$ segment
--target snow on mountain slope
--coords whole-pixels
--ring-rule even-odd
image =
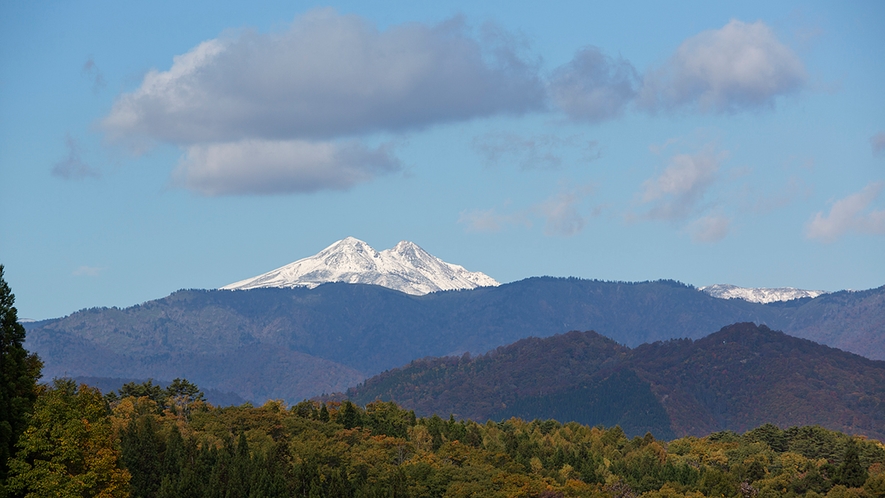
[[[708,286],[702,287],[698,289],[716,298],[729,299],[737,298],[752,302],[761,303],[767,303],[809,297],[813,298],[826,293],[826,291],[797,289],[789,287],[775,288],[744,288],[727,284],[717,284]]]
[[[313,256],[302,259],[264,274],[221,287],[227,290],[236,290],[266,287],[306,287],[313,288],[323,283],[332,282],[358,283],[379,285],[414,295],[421,295],[440,290],[470,289],[483,286],[496,286],[500,283],[480,272],[470,272],[458,265],[447,263],[428,253],[412,242],[401,241],[393,248],[378,252],[366,243],[353,237],[348,237],[331,245]]]

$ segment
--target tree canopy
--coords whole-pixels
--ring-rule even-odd
[[[885,488],[885,444],[813,426],[781,428],[769,423],[741,434],[730,431],[664,441],[651,434],[630,438],[619,428],[514,418],[483,423],[435,416],[421,418],[391,402],[374,401],[364,406],[351,401],[333,402],[304,401],[288,408],[282,401],[269,401],[262,406],[214,407],[202,401],[194,401],[187,416],[171,404],[162,409],[148,396],[125,396],[108,402],[95,389],[60,380],[42,392],[12,465],[11,489],[17,496],[245,497],[466,497],[470,496],[544,498],[587,497],[664,497],[881,496]]]
[[[4,267],[0,264],[0,489],[8,473],[7,459],[14,454],[16,443],[27,425],[29,416],[37,396],[36,385],[42,364],[36,355],[28,353],[23,346],[26,332],[24,327],[18,322],[17,311],[14,305],[15,297],[4,278]]]

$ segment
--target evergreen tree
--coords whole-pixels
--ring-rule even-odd
[[[166,390],[168,401],[173,411],[187,420],[190,415],[191,408],[194,403],[200,401],[204,401],[204,393],[194,384],[185,379],[175,378]]]
[[[359,410],[351,401],[347,400],[342,403],[342,404],[338,414],[337,421],[343,425],[345,429],[353,429],[351,428],[362,426],[361,413],[360,415]]]
[[[226,487],[226,494],[227,498],[248,498],[250,494],[250,487],[252,476],[252,470],[250,450],[248,444],[245,433],[241,432],[239,436],[233,457],[230,467],[229,480]]]
[[[174,476],[177,478],[185,464],[186,450],[183,439],[177,425],[172,425],[170,434],[167,438],[165,452],[163,458],[163,464],[161,472],[164,477],[169,476]]]
[[[146,397],[157,403],[159,409],[161,412],[167,400],[167,393],[160,385],[154,384],[152,379],[142,383],[131,382],[124,384],[119,390],[119,394],[112,392],[108,395],[109,400],[113,401],[120,398],[133,397],[139,398]]]
[[[154,497],[161,484],[160,463],[160,443],[155,422],[153,416],[141,416],[130,421],[121,437],[121,458],[122,462],[131,474],[130,484],[133,498]]]
[[[42,364],[35,354],[28,354],[23,345],[26,333],[23,326],[18,323],[17,310],[13,305],[15,298],[3,276],[4,267],[0,264],[0,492],[8,474],[8,459],[15,454],[15,445],[27,425],[28,419],[37,396],[36,382],[39,377]]]
[[[858,447],[854,440],[850,440],[846,448],[842,463],[837,469],[836,473],[835,484],[840,484],[849,487],[862,487],[868,476],[868,472],[860,463]]]

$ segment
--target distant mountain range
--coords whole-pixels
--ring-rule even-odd
[[[826,291],[806,290],[789,287],[775,288],[744,288],[728,284],[717,284],[709,286],[701,287],[698,289],[714,297],[725,299],[743,299],[747,301],[759,303],[768,303],[807,298],[814,298],[827,293]]]
[[[222,290],[245,290],[259,288],[284,288],[301,287],[314,288],[324,283],[342,282],[378,285],[414,295],[420,295],[443,290],[458,290],[501,285],[495,280],[480,272],[470,272],[460,266],[445,262],[427,252],[413,242],[401,241],[393,248],[378,252],[365,242],[353,237],[348,237],[332,244],[315,255],[301,259],[266,273],[221,287]],[[751,302],[766,303],[816,297],[827,292],[797,289],[791,287],[775,288],[744,288],[728,284],[716,284],[698,288],[711,296],[724,299],[743,299]]]
[[[340,282],[380,285],[409,294],[420,295],[442,290],[472,289],[478,287],[500,285],[497,281],[480,272],[469,272],[463,267],[445,262],[430,254],[414,243],[402,240],[393,248],[378,252],[366,243],[353,237],[348,237],[329,246],[314,256],[308,257],[261,275],[224,286],[224,290],[240,290],[260,288],[284,288],[301,287],[314,288],[323,283]]]
[[[688,435],[700,436],[723,430],[742,432],[769,422],[779,426],[818,425],[831,429],[885,440],[885,364],[748,323],[739,323],[698,340],[674,340],[628,348],[593,332],[572,332],[543,339],[527,338],[478,357],[426,358],[368,379],[365,383],[348,391],[345,396],[363,405],[376,399],[391,400],[423,417],[436,413],[481,421],[517,417],[529,420],[538,418],[622,427],[631,436],[650,432],[666,439]]]
[[[735,322],[752,322],[875,359],[885,359],[885,287],[859,292],[839,292],[767,305],[736,299],[716,299],[690,286],[672,281],[629,283],[543,277],[476,289],[412,295],[375,285],[332,283],[316,287],[264,288],[238,291],[216,290],[179,291],[167,297],[128,308],[97,308],[80,311],[64,318],[27,323],[27,347],[44,358],[44,376],[77,376],[170,379],[185,377],[204,387],[237,393],[244,398],[260,402],[272,397],[295,401],[327,392],[342,391],[370,376],[423,357],[485,352],[530,336],[546,337],[572,330],[594,330],[628,347],[675,338],[698,338]]]

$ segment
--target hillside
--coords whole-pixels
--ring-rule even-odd
[[[304,401],[290,407],[280,402],[219,408],[186,396],[165,396],[157,389],[151,397],[120,396],[110,401],[92,388],[63,379],[41,390],[19,451],[11,460],[14,496],[253,497],[429,497],[538,498],[617,497],[621,498],[776,497],[881,497],[885,491],[885,445],[878,441],[812,426],[778,427],[769,423],[741,434],[729,431],[665,441],[653,433],[629,439],[620,427],[595,427],[552,420],[525,421],[517,418],[491,423],[417,416],[393,403],[375,402],[363,407],[348,403]]]
[[[885,287],[857,293],[835,293],[808,300],[765,305],[738,300],[716,299],[692,287],[671,281],[631,283],[551,278],[533,278],[499,286],[415,296],[374,285],[331,283],[312,289],[303,288],[230,291],[186,290],[130,308],[93,308],[63,318],[27,324],[29,348],[45,359],[45,376],[151,377],[162,381],[184,376],[209,388],[230,391],[259,402],[269,397],[295,401],[326,392],[340,391],[375,373],[394,368],[421,357],[484,352],[529,336],[546,337],[571,330],[593,330],[631,348],[643,343],[682,337],[699,338],[732,322],[751,321],[834,345],[850,345],[853,352],[885,360],[885,317],[882,312]]]
[[[377,399],[394,401],[420,415],[449,414],[478,420],[511,418],[572,420],[589,425],[620,425],[631,436],[650,431],[663,437],[705,434],[722,430],[745,431],[768,422],[783,426],[812,425],[878,438],[885,438],[885,362],[871,360],[748,323],[738,323],[698,340],[675,340],[627,348],[593,332],[572,332],[543,339],[528,338],[478,357],[423,359],[373,377],[345,395],[361,405]]]

